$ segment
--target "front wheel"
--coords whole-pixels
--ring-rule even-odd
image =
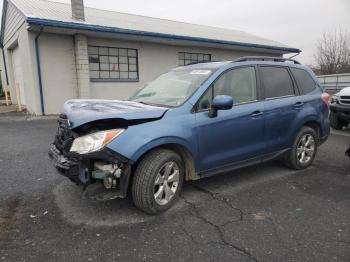
[[[299,169],[304,169],[310,166],[314,160],[317,150],[317,141],[318,137],[316,131],[309,127],[303,127],[300,131],[296,137],[292,148],[286,157],[285,162],[288,167],[292,169],[301,170]]]
[[[132,189],[132,195],[134,203],[138,208],[149,214],[158,214],[170,208],[176,201],[181,190],[184,176],[184,167],[182,159],[173,151],[165,149],[157,149],[147,154],[141,161],[136,169],[133,180]]]

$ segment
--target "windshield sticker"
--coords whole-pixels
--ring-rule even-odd
[[[211,73],[211,70],[194,70],[189,73],[191,74],[196,74],[203,75],[207,75]]]

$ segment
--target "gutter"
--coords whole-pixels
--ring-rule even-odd
[[[41,71],[40,58],[39,46],[38,41],[41,34],[43,30],[43,26],[41,26],[39,33],[36,35],[35,40],[36,59],[37,65],[37,71],[39,83],[39,87],[41,111],[42,115],[45,115],[44,100],[43,92],[42,79]]]
[[[287,53],[300,53],[302,50],[295,48],[272,46],[259,44],[246,43],[224,40],[219,40],[206,38],[187,36],[183,36],[170,34],[151,32],[136,30],[118,28],[112,27],[108,27],[83,23],[66,22],[54,20],[37,18],[31,17],[27,17],[26,22],[32,25],[37,25],[53,27],[77,30],[84,30],[96,32],[113,33],[128,35],[154,37],[172,40],[180,40],[202,42],[216,44],[223,44],[227,45],[245,47],[265,49],[277,51],[281,51]]]

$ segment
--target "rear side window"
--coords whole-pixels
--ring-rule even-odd
[[[302,96],[303,95],[309,93],[315,89],[316,85],[314,81],[308,73],[304,70],[303,69],[291,68],[292,73],[298,84],[299,90]]]
[[[261,66],[262,80],[265,90],[265,98],[270,98],[281,97],[285,96],[294,95],[294,89],[292,80],[289,74],[287,69],[282,67],[273,67],[263,66],[262,68]]]

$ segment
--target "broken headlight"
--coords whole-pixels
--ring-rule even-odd
[[[125,129],[117,129],[113,130],[101,131],[94,133],[93,133],[79,137],[74,140],[70,150],[71,152],[75,152],[80,154],[84,154],[89,153],[100,150],[102,148],[115,138],[119,136],[124,130]]]

